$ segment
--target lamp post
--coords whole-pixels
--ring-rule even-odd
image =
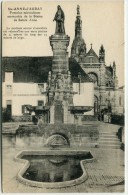
[[[80,89],[81,82],[81,73],[79,71],[78,75],[79,81],[79,94],[80,96],[81,88]]]
[[[102,98],[101,93],[99,97],[100,103],[99,108],[100,118],[100,122],[102,120],[101,111],[101,100]]]

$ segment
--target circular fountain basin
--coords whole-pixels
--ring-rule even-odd
[[[27,150],[23,150],[25,151],[22,151],[16,155],[15,160],[20,162],[25,163],[17,175],[17,179],[23,184],[35,187],[50,188],[59,188],[68,187],[80,184],[88,179],[88,175],[86,170],[85,169],[84,164],[88,162],[92,162],[94,158],[93,157],[89,151],[79,150],[81,151],[71,150],[62,150],[64,151],[56,150],[46,150],[41,151],[37,150],[33,151]],[[32,178],[31,175],[30,168],[32,171],[32,166],[36,168],[33,171],[34,175]],[[45,178],[43,177],[48,176],[48,170],[51,176],[49,181],[49,178]],[[72,169],[71,174],[68,175],[68,171],[69,173],[71,168]],[[76,159],[76,164],[74,164],[74,160],[71,159]],[[48,167],[43,167],[44,165],[48,165]],[[38,162],[36,167],[35,165],[37,164],[32,164]],[[41,168],[39,168],[39,164],[41,164]],[[62,172],[63,170],[64,175],[62,176]],[[42,180],[39,180],[40,176],[41,175],[41,179]],[[59,177],[62,177],[60,180],[57,178],[61,178]],[[33,158],[31,162],[31,157]],[[41,170],[43,174],[42,175],[41,174]],[[73,171],[73,167],[75,168]],[[71,164],[68,163],[70,162]],[[77,168],[78,170],[75,169]]]
[[[95,107],[91,106],[71,106],[67,109],[70,110],[73,112],[79,112],[77,113],[82,112],[86,112],[90,111]]]

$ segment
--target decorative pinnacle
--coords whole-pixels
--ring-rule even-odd
[[[93,45],[91,42],[90,46],[91,44],[91,48],[92,50],[92,45]]]
[[[77,5],[77,15],[80,15],[80,7],[81,6]]]
[[[115,68],[116,64],[115,61],[113,61],[113,65]]]
[[[105,52],[103,44],[102,44],[100,50],[102,51],[100,52]]]

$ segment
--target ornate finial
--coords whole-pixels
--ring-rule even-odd
[[[91,48],[92,50],[92,45],[93,45],[91,42],[90,46],[91,44]]]
[[[81,6],[77,5],[77,15],[80,15],[80,7]]]
[[[106,52],[105,51],[103,44],[102,44],[100,48],[101,53],[102,52]]]
[[[116,65],[115,61],[113,61],[113,67],[117,66]]]

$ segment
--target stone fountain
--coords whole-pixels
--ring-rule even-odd
[[[79,131],[79,126],[83,125],[82,124],[82,119],[84,112],[88,112],[94,108],[90,106],[74,106],[73,101],[73,97],[76,93],[73,89],[73,83],[71,78],[71,74],[69,70],[69,65],[68,54],[67,49],[69,44],[70,38],[65,32],[64,21],[65,18],[64,13],[60,6],[57,7],[57,11],[56,13],[53,21],[56,21],[56,25],[55,34],[50,36],[49,38],[53,53],[52,68],[50,72],[48,73],[48,77],[46,90],[44,93],[47,97],[46,106],[36,107],[33,108],[36,113],[41,113],[42,115],[38,123],[38,130],[35,130],[36,135],[38,133],[42,135],[43,134],[44,135],[46,140],[51,136],[54,135],[54,144],[58,145],[58,142],[61,146],[60,142],[64,143],[63,141],[62,134],[66,136],[68,140],[70,135],[72,134],[70,133],[74,133],[74,129]],[[56,134],[57,138],[56,140],[55,138],[55,134]],[[59,138],[59,133],[60,135],[60,141]],[[67,139],[67,143],[69,143],[68,141]]]
[[[71,77],[71,74],[69,70],[69,64],[67,48],[69,44],[70,38],[65,32],[64,21],[64,17],[65,19],[64,13],[60,6],[57,6],[57,11],[54,18],[54,21],[56,21],[56,25],[55,34],[53,35],[49,38],[53,53],[52,70],[49,72],[48,77],[46,92],[45,93],[47,97],[47,101],[46,105],[42,108],[43,113],[47,114],[48,122],[51,124],[74,124],[75,122],[75,118],[79,118],[78,123],[80,126],[81,124],[81,120],[83,113],[92,110],[93,107],[85,106],[74,106],[73,103],[73,95],[77,93],[73,91],[73,85]]]
[[[27,129],[22,127],[17,130],[16,135],[20,143],[23,137],[26,143],[27,142],[26,138],[29,139],[29,150],[22,151],[17,155],[15,159],[21,162],[25,162],[25,166],[18,172],[17,179],[24,184],[36,187],[57,188],[72,186],[79,184],[85,181],[88,177],[83,163],[85,160],[89,162],[93,160],[93,157],[89,151],[81,150],[78,147],[76,141],[74,146],[72,145],[73,141],[73,136],[80,134],[85,136],[89,141],[92,145],[92,137],[90,139],[90,135],[92,136],[92,132],[90,132],[90,127],[86,127],[81,125],[81,120],[84,112],[90,111],[93,107],[79,106],[74,106],[73,101],[73,95],[77,93],[73,91],[73,85],[69,68],[68,55],[67,48],[70,40],[69,36],[65,34],[64,21],[64,14],[60,6],[58,5],[54,20],[56,21],[56,27],[55,34],[50,37],[50,44],[52,48],[53,53],[52,70],[49,72],[48,77],[47,87],[45,93],[47,97],[47,101],[45,106],[41,107],[34,107],[35,112],[39,113],[41,112],[48,121],[47,123],[44,122],[38,123],[38,127],[31,128]],[[46,180],[42,180],[42,178],[46,173],[40,171],[45,170],[49,170],[50,166],[52,170],[49,173],[49,178]],[[32,171],[29,160],[36,163]],[[61,180],[56,179],[57,174],[57,170],[60,172],[58,177],[62,176]],[[33,174],[37,174],[34,179],[29,179],[32,173],[32,178],[33,178]],[[79,166],[78,171],[80,171],[79,176],[75,165]],[[71,169],[72,173],[71,177],[68,173]],[[39,167],[37,171],[38,165],[40,166],[42,163],[42,168]],[[98,132],[95,128],[91,128],[96,132]],[[40,149],[45,146],[47,148]],[[76,118],[78,119],[76,125]],[[75,167],[72,171],[73,166]],[[47,157],[49,159],[46,161]],[[65,169],[61,166],[63,165]],[[38,183],[38,178],[40,179]],[[54,182],[59,181],[61,182]]]

